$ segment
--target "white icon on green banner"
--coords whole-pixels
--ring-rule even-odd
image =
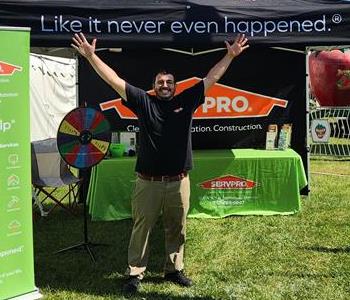
[[[22,233],[21,230],[22,225],[19,221],[15,219],[16,220],[12,220],[8,225],[9,233],[7,234],[8,236],[17,235]]]
[[[12,166],[14,167],[15,166],[19,163],[19,155],[17,154],[10,154],[8,157],[8,163]]]
[[[9,212],[12,211],[19,210],[20,208],[20,198],[16,196],[12,195],[9,201],[8,200],[7,208]]]
[[[13,174],[9,176],[7,180],[7,186],[11,188],[11,187],[14,188],[19,186],[20,182],[20,178],[16,175]]]

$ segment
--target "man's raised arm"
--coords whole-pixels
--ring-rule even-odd
[[[207,75],[204,79],[204,84],[205,92],[221,78],[224,74],[234,58],[240,54],[250,46],[247,43],[248,40],[243,33],[243,35],[238,35],[231,46],[229,42],[225,41],[227,52],[225,56],[213,67],[210,70]]]
[[[97,56],[95,52],[96,44],[96,39],[93,39],[91,44],[87,41],[83,33],[78,33],[80,34],[75,34],[73,38],[72,37],[73,43],[70,45],[75,49],[84,57],[88,60],[91,65],[101,78],[115,90],[122,98],[126,100],[126,93],[125,88],[126,84],[124,80],[118,76],[116,72],[106,64]]]

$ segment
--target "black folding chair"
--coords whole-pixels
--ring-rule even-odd
[[[35,202],[39,207],[42,215],[47,215],[58,206],[74,214],[74,209],[78,202],[79,191],[82,181],[83,180],[73,174],[66,163],[62,158],[57,147],[56,137],[43,140],[37,141],[31,143],[32,178],[33,196]],[[47,205],[48,210],[44,209]]]

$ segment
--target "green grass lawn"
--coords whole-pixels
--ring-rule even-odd
[[[280,299],[350,299],[350,161],[311,160],[310,196],[302,198],[302,209],[299,213],[289,216],[235,216],[222,219],[188,219],[188,237],[186,249],[186,273],[196,282],[193,287],[184,289],[162,281],[162,269],[164,253],[163,236],[161,223],[157,224],[151,239],[152,250],[148,269],[139,294],[134,299]],[[127,258],[127,247],[132,224],[130,220],[110,222],[89,222],[89,235],[91,242],[109,244],[92,247],[98,262],[92,263],[87,251],[77,250],[56,254],[55,251],[83,241],[82,211],[77,217],[57,208],[47,218],[36,216],[34,221],[35,272],[37,286],[47,299],[124,299],[120,291],[123,281]],[[336,176],[335,174],[346,174],[349,176]]]

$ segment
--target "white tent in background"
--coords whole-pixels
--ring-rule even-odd
[[[35,141],[52,137],[56,137],[58,128],[63,117],[71,110],[77,106],[76,83],[76,59],[64,58],[44,55],[30,54],[30,99],[31,121],[31,141]]]

